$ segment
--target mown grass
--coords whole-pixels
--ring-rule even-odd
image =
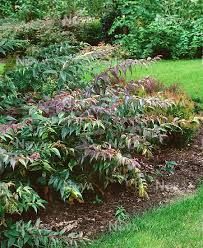
[[[133,218],[131,222],[125,226],[122,230],[113,232],[103,237],[89,246],[92,248],[135,248],[133,247],[140,248],[198,248],[203,247],[203,186],[196,194],[188,197],[170,205],[158,209],[152,210],[144,215]]]
[[[131,79],[138,79],[142,78],[146,76],[150,76],[156,78],[161,82],[167,85],[174,84],[174,83],[180,85],[183,90],[194,99],[198,99],[203,102],[203,63],[201,59],[197,60],[189,60],[167,61],[161,61],[154,64],[146,68],[142,67],[134,68],[132,73],[130,76]]]

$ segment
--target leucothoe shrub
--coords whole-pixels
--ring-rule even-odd
[[[135,154],[140,154],[144,156],[152,156],[154,149],[162,144],[166,143],[170,136],[177,134],[184,139],[184,130],[195,130],[198,124],[192,111],[194,105],[184,96],[176,95],[153,81],[150,86],[149,79],[136,82],[127,82],[123,76],[130,67],[137,63],[145,63],[145,61],[139,61],[127,60],[121,64],[107,70],[96,77],[93,85],[83,90],[76,90],[62,93],[47,101],[42,101],[30,110],[30,114],[19,123],[1,125],[2,164],[5,168],[3,175],[12,174],[11,168],[15,171],[15,175],[22,174],[33,184],[32,176],[34,173],[43,184],[52,186],[61,191],[62,199],[71,198],[82,199],[82,193],[87,185],[91,185],[91,188],[105,187],[111,182],[123,182],[138,186],[141,195],[146,195],[146,185],[143,175],[144,165],[137,159]],[[61,184],[59,177],[63,178],[64,187],[56,186]],[[138,95],[142,89],[142,96]]]
[[[16,68],[12,70],[5,74],[15,85],[19,92],[23,92],[34,91],[45,95],[49,95],[56,91],[64,89],[73,89],[77,87],[85,87],[87,82],[83,78],[84,75],[90,60],[91,59],[84,56],[76,53],[77,48],[73,46],[69,46],[67,43],[52,46],[50,46],[54,48],[53,50],[48,48],[40,50],[39,52],[35,52],[34,54],[38,59],[34,57],[28,57],[17,61]],[[66,55],[60,56],[62,48],[67,50],[64,53],[68,54]],[[55,49],[55,56],[54,56],[54,49]],[[56,56],[58,52],[59,56]]]
[[[12,39],[1,39],[0,44],[0,57],[4,57],[12,53],[18,52],[18,51],[22,52],[25,51],[28,44],[28,42],[24,40]]]
[[[4,227],[8,222],[10,216],[32,210],[37,211],[41,207],[45,206],[44,200],[53,201],[59,197],[66,203],[83,202],[85,193],[89,191],[103,196],[107,187],[113,183],[120,184],[132,189],[141,197],[147,197],[147,184],[146,175],[153,170],[147,163],[143,162],[143,158],[152,157],[154,152],[178,137],[178,140],[188,140],[198,127],[199,123],[193,112],[193,103],[183,94],[177,93],[175,88],[166,88],[152,78],[147,78],[137,81],[127,81],[126,76],[134,66],[147,64],[152,61],[148,60],[127,60],[104,71],[95,77],[91,85],[87,87],[79,89],[76,81],[74,90],[62,91],[51,98],[39,101],[33,100],[26,106],[28,113],[17,120],[12,119],[0,124],[0,207],[2,236],[7,234]],[[29,78],[34,79],[32,73],[28,75],[27,72],[21,75],[21,82],[26,78],[26,83]],[[25,89],[20,87],[16,89],[23,95]],[[13,75],[10,80],[15,80]],[[39,76],[38,80],[43,78]]]

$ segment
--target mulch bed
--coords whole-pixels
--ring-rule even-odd
[[[45,211],[40,213],[40,218],[42,221],[42,227],[54,230],[60,230],[65,227],[68,232],[83,232],[85,237],[94,238],[99,234],[107,230],[108,230],[109,224],[115,222],[115,211],[118,206],[123,206],[129,214],[135,214],[142,213],[148,209],[159,206],[176,198],[194,191],[203,178],[203,129],[201,129],[199,133],[192,143],[183,149],[179,149],[169,148],[164,150],[160,150],[148,163],[160,169],[160,166],[165,164],[165,161],[175,161],[177,165],[173,174],[164,172],[165,175],[157,176],[154,182],[149,187],[148,191],[149,195],[149,199],[140,199],[135,192],[130,191],[118,186],[113,186],[109,188],[101,205],[88,202],[81,204],[70,205],[59,202],[54,202],[54,204],[50,204]]]

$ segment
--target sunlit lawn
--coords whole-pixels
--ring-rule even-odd
[[[203,247],[203,186],[197,194],[167,206],[149,212],[141,216],[134,217],[130,223],[122,230],[117,232],[113,232],[101,238],[90,246],[92,248],[199,248]]]
[[[183,90],[184,89],[192,98],[199,98],[203,103],[203,61],[201,60],[180,60],[178,61],[163,61],[156,63],[152,65],[147,68],[142,67],[137,69],[136,68],[133,70],[133,74],[130,76],[133,78],[141,78],[148,75],[153,77],[156,78],[162,82],[167,85],[175,83],[179,84]]]

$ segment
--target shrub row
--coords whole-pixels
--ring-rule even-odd
[[[147,197],[147,181],[145,176],[153,169],[143,162],[142,158],[152,156],[154,151],[173,139],[173,142],[179,141],[183,143],[190,139],[198,127],[198,122],[193,113],[193,103],[182,93],[173,88],[166,88],[154,80],[149,78],[137,81],[128,82],[125,75],[131,70],[132,66],[149,63],[149,61],[141,60],[142,61],[126,60],[120,64],[108,69],[97,76],[92,84],[82,90],[77,88],[59,93],[48,100],[35,101],[28,103],[28,114],[22,117],[17,121],[11,119],[0,125],[0,205],[2,245],[17,244],[21,247],[31,241],[33,237],[28,235],[27,240],[22,241],[6,232],[3,225],[8,225],[9,216],[19,215],[32,209],[37,212],[41,208],[45,206],[45,200],[52,201],[59,197],[66,202],[72,203],[76,201],[83,202],[85,192],[91,191],[102,196],[109,184],[116,183],[123,184],[138,192],[141,197]],[[22,96],[24,89],[17,86],[13,91]],[[11,77],[7,76],[11,82],[18,77],[18,72],[13,72]],[[22,224],[17,223],[10,229],[22,228]],[[20,78],[26,78],[25,82],[31,77],[24,73]],[[43,88],[31,88],[26,89],[41,91]],[[51,237],[49,232],[46,236]]]

